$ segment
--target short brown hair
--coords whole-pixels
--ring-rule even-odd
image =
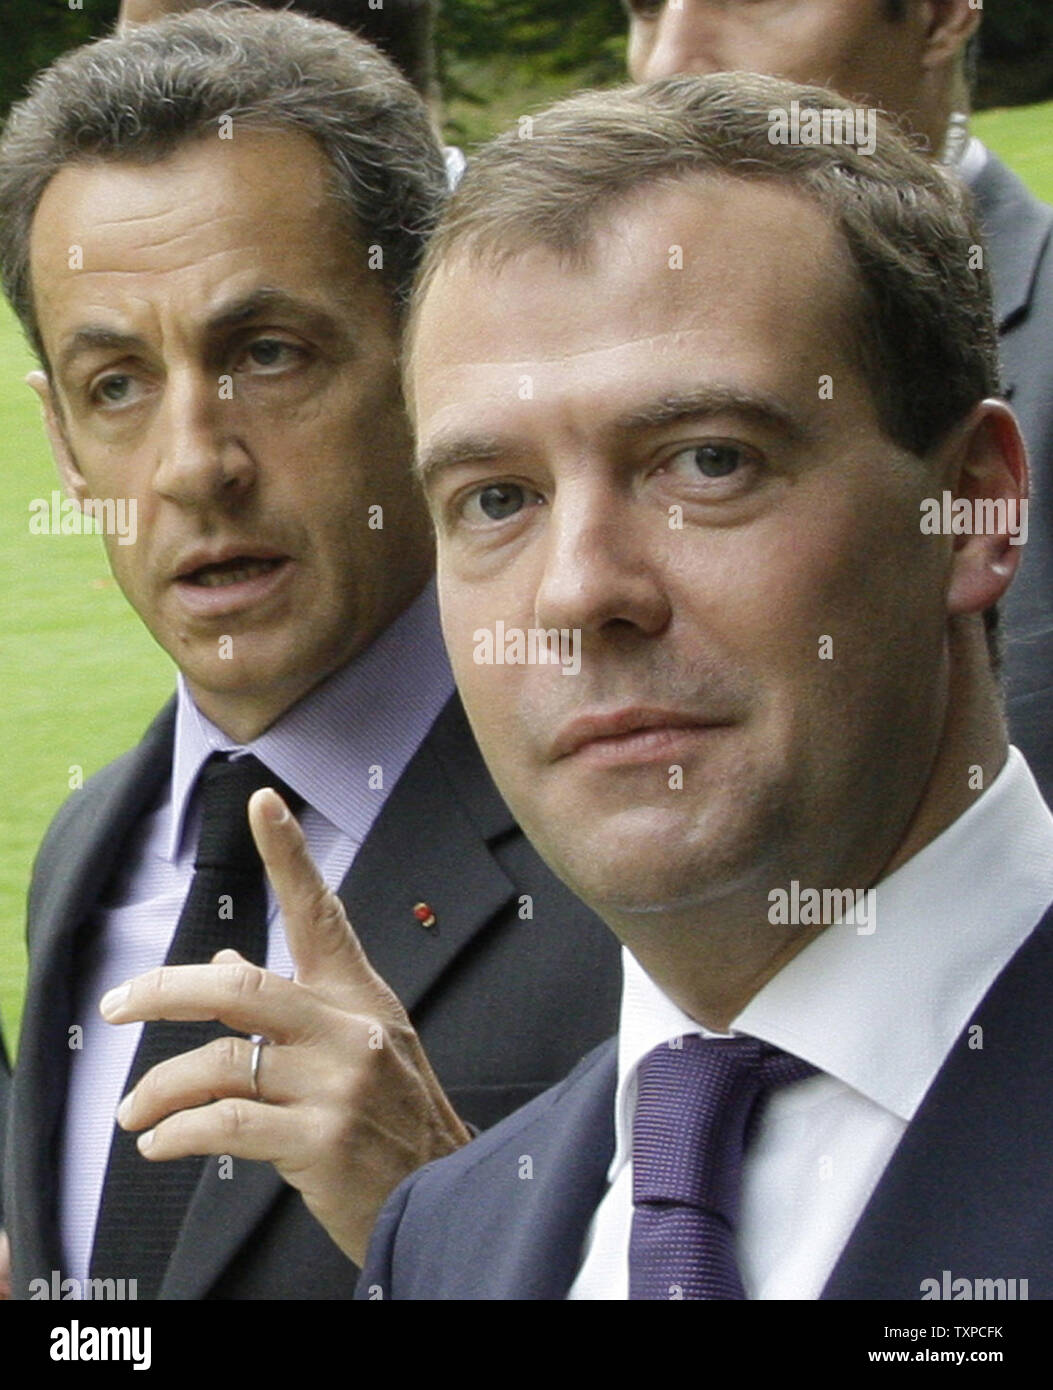
[[[856,356],[870,384],[883,428],[895,443],[917,454],[925,454],[980,400],[999,391],[998,347],[988,277],[982,268],[981,237],[965,192],[955,179],[911,147],[907,138],[881,117],[873,155],[850,143],[778,144],[772,142],[773,116],[792,108],[855,110],[848,102],[830,92],[759,75],[720,73],[702,78],[683,76],[569,98],[535,117],[526,139],[521,126],[498,137],[474,156],[428,248],[414,296],[419,303],[435,270],[453,254],[463,252],[496,265],[537,244],[578,262],[586,258],[598,221],[643,187],[707,175],[782,183],[815,201],[846,243],[860,286],[853,317]]]
[[[401,310],[446,189],[445,164],[425,104],[411,86],[373,46],[335,26],[289,13],[272,13],[237,5],[172,17],[73,49],[36,78],[27,97],[12,109],[0,143],[0,272],[3,288],[41,361],[46,363],[35,314],[29,272],[29,243],[33,219],[47,183],[66,165],[107,160],[150,162],[166,158],[183,143],[218,131],[221,120],[256,129],[298,131],[315,139],[327,158],[333,195],[343,210],[351,238],[382,247],[383,276],[397,310]]]

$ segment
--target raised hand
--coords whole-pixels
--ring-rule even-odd
[[[446,1099],[400,1001],[370,966],[338,898],[323,881],[310,856],[299,825],[274,790],[257,791],[248,804],[251,829],[279,905],[297,974],[291,981],[248,962],[232,949],[219,952],[210,964],[158,968],[107,993],[99,1008],[112,1024],[159,1019],[217,1019],[243,1033],[263,1036],[266,1045],[231,1036],[155,1066],[122,1101],[117,1120],[127,1130],[145,1130],[137,1146],[149,1160],[224,1154],[273,1163],[344,1252],[361,1264],[375,1217],[392,1188],[415,1168],[466,1143],[472,1136]]]

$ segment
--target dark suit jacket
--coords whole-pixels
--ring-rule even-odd
[[[921,1299],[921,1282],[950,1270],[955,1278],[1028,1278],[1030,1299],[1053,1299],[1053,1172],[1050,1160],[1053,1107],[1053,907],[992,986],[970,1024],[982,1027],[982,1050],[971,1046],[969,1029],[964,1030],[906,1131],[824,1288],[823,1299]],[[395,1191],[378,1220],[357,1295],[361,1299],[562,1299],[576,1276],[587,1228],[606,1187],[606,1171],[613,1155],[616,1054],[613,1040],[589,1054],[570,1077],[458,1153],[418,1171]]]
[[[987,163],[972,189],[988,245],[1005,386],[1029,447],[1032,477],[1032,498],[1029,510],[1029,536],[1019,573],[1002,605],[1009,722],[1012,738],[1025,756],[1047,800],[1053,806],[1053,208],[1038,201],[1006,166],[989,153]]]
[[[456,697],[451,698],[386,802],[339,893],[371,962],[410,1011],[434,1067],[462,1118],[487,1127],[564,1075],[584,1053],[616,1026],[621,975],[615,938],[543,867],[495,791]],[[155,800],[170,772],[175,706],[169,705],[136,748],[97,775],[67,801],[49,830],[34,868],[29,904],[29,983],[13,1094],[6,1181],[16,1295],[25,1293],[30,1279],[61,1269],[56,1195],[57,1161],[68,1069],[67,1029],[72,1017],[76,937],[101,894],[142,812]],[[234,1179],[220,1179],[216,1162],[208,1163],[160,1293],[163,1298],[350,1298],[357,1273],[270,1165],[237,1161]],[[430,903],[438,921],[426,931],[411,912],[418,899]],[[532,896],[532,919],[519,917],[524,893]]]
[[[5,1148],[5,1143],[8,1109],[10,1102],[10,1067],[2,1030],[2,1024],[0,1024],[0,1184],[2,1184],[3,1172],[3,1156]],[[0,1225],[2,1225],[3,1214],[2,1193],[0,1191]]]

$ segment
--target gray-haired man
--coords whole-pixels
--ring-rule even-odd
[[[405,292],[444,191],[445,170],[424,105],[381,55],[337,28],[294,16],[235,11],[177,18],[78,50],[50,69],[12,114],[0,150],[0,249],[5,287],[43,364],[35,377],[59,470],[74,498],[135,504],[135,543],[107,535],[109,561],[126,596],[180,670],[179,692],[137,748],[72,795],[44,840],[29,896],[30,977],[9,1130],[5,1215],[12,1238],[15,1295],[179,1297],[346,1297],[378,1203],[403,1172],[457,1145],[558,1075],[614,1022],[618,959],[601,928],[539,864],[488,779],[455,696],[437,628],[427,513],[410,483],[411,444],[398,381],[399,338]],[[275,801],[259,794],[254,821],[274,890],[269,902],[243,826],[248,788],[281,779],[324,880],[315,876],[293,821],[274,821]],[[249,1037],[218,1036],[197,1051],[177,1021],[220,1019]],[[176,1023],[112,1029],[98,1011],[108,991],[107,1020],[174,1018]],[[141,1083],[112,1123],[130,1076]],[[379,975],[347,927],[347,908]],[[150,1127],[136,1151],[124,1132]]]

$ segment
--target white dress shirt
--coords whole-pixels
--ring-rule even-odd
[[[988,150],[977,137],[971,136],[967,142],[961,157],[954,166],[959,177],[970,187],[974,185],[988,163]]]
[[[67,1275],[86,1280],[117,1107],[144,1025],[109,1025],[98,1014],[98,1001],[107,990],[164,962],[192,879],[201,805],[192,796],[201,768],[212,752],[241,750],[198,710],[180,677],[171,778],[154,809],[143,818],[96,917],[90,946],[81,959],[75,1021],[83,1030],[82,1047],[72,1051],[60,1170],[60,1224]],[[388,795],[452,693],[453,682],[439,627],[434,583],[359,656],[302,699],[244,750],[252,753],[305,800],[299,820],[315,862],[329,887],[339,887]],[[273,895],[268,885],[268,968],[291,978],[294,968]]]
[[[748,1299],[817,1299],[897,1144],[951,1049],[995,979],[1053,902],[1053,819],[1020,752],[1013,748],[1001,773],[964,814],[925,848],[876,887],[876,925],[869,935],[850,925],[830,925],[763,987],[732,1022],[730,1033],[756,1037],[813,1063],[821,1074],[775,1092],[764,1110],[743,1166],[737,1257]],[[638,1065],[653,1048],[683,1034],[711,1035],[668,999],[626,950],[615,1109],[616,1152],[608,1174],[610,1184],[590,1227],[571,1299],[625,1299],[628,1292],[628,1251],[632,1209],[632,1133]]]

